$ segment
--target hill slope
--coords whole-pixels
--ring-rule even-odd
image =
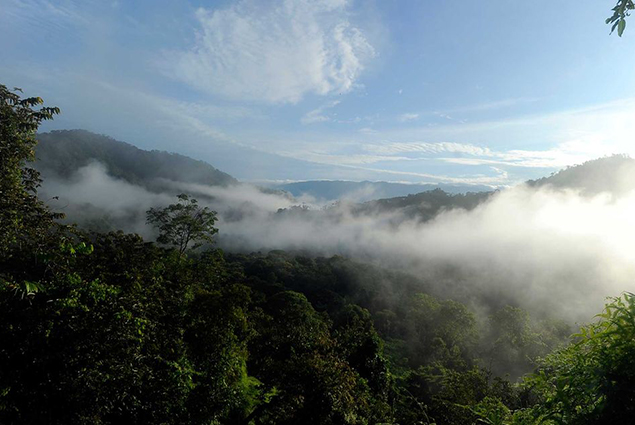
[[[238,184],[237,180],[231,176],[218,170],[207,163],[181,155],[162,151],[145,151],[127,143],[118,141],[109,137],[92,133],[84,130],[65,130],[39,134],[36,155],[38,159],[34,166],[46,177],[52,174],[68,179],[75,171],[95,161],[103,163],[109,175],[150,189],[158,179],[162,179],[216,186],[225,186]]]
[[[528,181],[527,184],[532,187],[538,187],[551,186],[555,188],[580,190],[584,195],[592,195],[604,192],[610,192],[617,195],[632,191],[635,187],[635,160],[625,155],[615,155],[588,161],[579,165],[568,167],[548,177]]]
[[[382,213],[394,211],[401,211],[404,216],[408,218],[417,218],[423,221],[426,221],[433,218],[442,211],[457,208],[471,210],[487,200],[497,192],[494,191],[470,192],[463,194],[450,194],[440,189],[436,189],[420,193],[406,196],[375,200],[363,203],[356,206],[353,210],[355,213],[361,215],[373,213]]]

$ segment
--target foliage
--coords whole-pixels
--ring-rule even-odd
[[[128,423],[166,424],[253,423],[369,423],[391,418],[387,398],[387,374],[379,340],[366,313],[354,309],[340,317],[336,330],[326,316],[314,310],[304,295],[289,291],[258,291],[242,283],[246,280],[240,266],[228,264],[221,253],[210,249],[193,258],[184,255],[188,246],[213,241],[215,214],[183,194],[178,204],[149,211],[149,219],[159,225],[163,242],[176,245],[177,250],[165,250],[139,237],[118,232],[86,234],[59,226],[35,194],[39,174],[24,167],[31,158],[37,124],[57,110],[32,111],[40,99],[23,100],[4,90],[3,116],[3,173],[0,178],[4,194],[13,196],[14,203],[3,202],[1,213],[14,221],[3,221],[3,254],[0,267],[0,423],[101,424]]]
[[[604,312],[598,315],[598,322],[584,327],[575,336],[576,342],[547,357],[537,372],[527,379],[525,384],[537,394],[540,402],[534,409],[535,415],[546,415],[560,423],[576,424],[589,423],[629,423],[635,414],[635,407],[632,402],[635,397],[635,295],[626,292],[623,296],[612,299],[606,306]]]
[[[329,330],[329,323],[312,308],[305,296],[291,291],[283,291],[272,296],[263,307],[256,324],[257,335],[251,343],[253,356],[249,359],[248,367],[262,384],[266,394],[271,394],[267,400],[263,400],[256,412],[259,423],[285,424],[300,423],[365,423],[368,416],[368,389],[365,383],[344,359],[338,355],[335,342]]]
[[[38,239],[44,229],[52,225],[52,220],[60,216],[51,213],[36,196],[36,190],[40,183],[38,172],[26,166],[26,162],[34,160],[35,133],[41,121],[52,119],[60,110],[55,107],[34,108],[44,103],[40,97],[21,98],[19,88],[12,91],[0,84],[0,250],[0,257],[10,255],[11,248]]]
[[[482,349],[482,355],[483,359],[493,372],[501,376],[506,373],[515,376],[519,376],[535,368],[538,360],[562,345],[571,333],[571,328],[564,322],[551,319],[547,319],[539,322],[532,322],[528,313],[522,309],[508,305],[494,312],[489,318],[488,336],[482,342],[486,344]]]
[[[413,340],[412,344],[408,351],[410,365],[415,368],[421,365],[439,363],[457,368],[465,366],[469,361],[468,351],[472,349],[477,339],[476,323],[474,315],[468,311],[465,305],[451,300],[440,301],[427,294],[417,294],[411,299],[406,315],[408,319],[405,329],[407,340]]]
[[[152,208],[147,211],[147,222],[156,226],[159,231],[157,242],[168,245],[173,245],[182,256],[192,242],[191,250],[202,246],[203,242],[212,243],[213,237],[218,231],[214,226],[216,219],[216,212],[211,210],[207,207],[200,207],[197,200],[181,193],[178,197],[178,203],[160,209]]]
[[[621,38],[626,26],[626,17],[630,16],[631,11],[635,9],[635,5],[632,0],[618,0],[616,6],[612,9],[613,15],[606,19],[606,24],[612,24],[611,29],[612,34],[617,28],[618,34]]]

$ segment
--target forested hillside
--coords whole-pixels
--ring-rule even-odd
[[[124,230],[149,235],[151,231],[145,223],[145,211],[151,207],[164,204],[183,191],[193,192],[202,200],[213,206],[225,219],[234,220],[247,212],[259,211],[261,199],[269,199],[268,208],[275,209],[293,202],[292,197],[285,193],[242,183],[205,162],[177,154],[159,151],[146,151],[124,142],[82,130],[68,130],[37,134],[38,143],[32,165],[45,177],[40,192],[52,207],[64,210],[68,223],[76,223],[84,229],[101,231]]]
[[[609,191],[617,196],[633,190],[635,173],[635,160],[625,155],[614,155],[612,156],[589,161],[577,166],[569,167],[547,177],[527,182],[528,186],[535,187],[550,186],[556,188],[578,190],[587,195],[594,195]]]
[[[38,125],[59,112],[56,108],[42,108],[40,98],[25,98],[0,85],[0,275],[0,423],[7,424],[306,424],[503,424],[632,423],[635,378],[635,296],[628,293],[611,301],[596,323],[584,327],[570,339],[573,328],[556,317],[536,316],[490,293],[490,311],[475,310],[473,305],[444,297],[427,281],[406,273],[337,256],[323,257],[274,251],[267,253],[224,253],[210,244],[195,247],[216,237],[216,214],[186,194],[148,212],[149,223],[157,225],[160,244],[123,232],[91,233],[59,221],[62,217],[36,197],[40,174],[27,166],[32,159]],[[468,196],[457,201],[463,208],[475,208]]]
[[[407,218],[425,221],[432,219],[441,212],[457,208],[470,211],[486,200],[496,192],[491,191],[460,194],[451,194],[439,189],[432,190],[412,195],[371,201],[357,205],[353,209],[354,213],[359,215],[368,214],[378,214],[399,211]]]
[[[129,144],[83,130],[62,130],[37,134],[38,144],[36,151],[36,157],[41,160],[35,162],[35,166],[44,176],[53,175],[68,178],[79,169],[97,161],[104,165],[112,177],[123,179],[130,183],[150,188],[156,187],[161,179],[211,185],[225,186],[239,183],[233,177],[214,168],[205,162],[196,160],[177,154],[158,151],[144,151]]]

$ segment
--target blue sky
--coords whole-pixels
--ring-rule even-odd
[[[362,179],[415,182],[474,183],[501,186],[544,175],[568,165],[615,153],[634,154],[635,114],[635,30],[626,30],[624,37],[610,36],[604,21],[614,4],[610,1],[532,1],[332,0],[106,1],[0,0],[0,81],[60,107],[64,114],[42,129],[83,128],[135,144],[141,148],[167,150],[197,157],[243,180]]]

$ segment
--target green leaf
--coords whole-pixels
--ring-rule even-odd
[[[618,36],[620,36],[621,37],[623,33],[626,26],[626,21],[623,19],[622,18],[619,22],[618,29]]]

